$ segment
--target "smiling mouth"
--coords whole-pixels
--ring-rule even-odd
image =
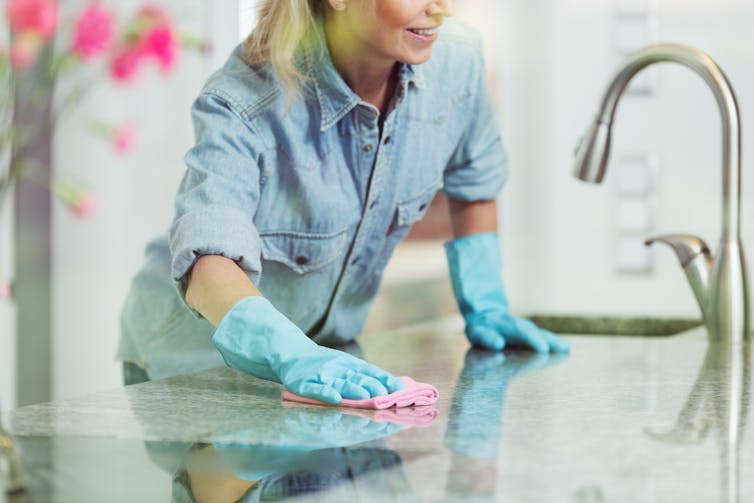
[[[411,32],[421,36],[432,36],[436,35],[439,31],[439,26],[436,26],[438,27],[423,29],[409,29],[407,30]]]

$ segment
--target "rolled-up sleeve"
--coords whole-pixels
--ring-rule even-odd
[[[508,162],[491,98],[486,83],[484,65],[481,51],[476,51],[473,72],[474,83],[468,115],[469,120],[462,137],[444,173],[444,191],[450,198],[467,201],[491,200],[496,198],[508,177]]]
[[[175,203],[175,217],[170,230],[171,271],[172,276],[183,297],[186,289],[185,277],[200,255],[221,255],[233,260],[247,273],[252,281],[256,283],[261,272],[259,235],[253,220],[258,204],[260,188],[260,175],[256,157],[255,143],[257,139],[251,124],[232,109],[228,102],[211,93],[204,93],[196,100],[191,111],[195,132],[195,146],[185,155],[186,171],[179,187]]]

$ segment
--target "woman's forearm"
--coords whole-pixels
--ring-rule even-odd
[[[186,293],[186,303],[201,314],[216,327],[226,314],[238,300],[253,295],[262,296],[259,291],[246,274],[234,261],[222,256],[214,255],[206,255],[199,258],[189,273],[188,286]]]
[[[468,202],[449,198],[449,208],[451,220],[452,231],[455,238],[463,237],[467,235],[498,231],[497,216],[497,205],[495,200],[487,201],[480,201]]]

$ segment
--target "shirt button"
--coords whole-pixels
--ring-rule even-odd
[[[378,199],[375,199],[370,203],[369,208],[371,209],[375,207],[378,203]]]
[[[426,210],[427,204],[425,203],[423,204],[421,204],[419,208],[419,211],[423,211],[425,208]]]
[[[372,151],[373,147],[371,144],[368,144],[364,146],[363,149],[364,152],[368,153]]]
[[[309,259],[307,257],[303,256],[299,256],[297,257],[296,257],[295,261],[297,265],[306,265],[309,261]]]
[[[384,144],[388,145],[391,141],[391,136],[387,136],[384,140]]]
[[[359,257],[358,256],[356,257],[351,261],[351,265],[357,265],[355,264],[359,261]]]

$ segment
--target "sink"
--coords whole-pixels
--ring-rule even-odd
[[[702,321],[698,319],[672,318],[628,317],[593,316],[538,315],[537,315],[528,316],[537,325],[553,332],[561,334],[644,336],[670,336],[702,325]]]

